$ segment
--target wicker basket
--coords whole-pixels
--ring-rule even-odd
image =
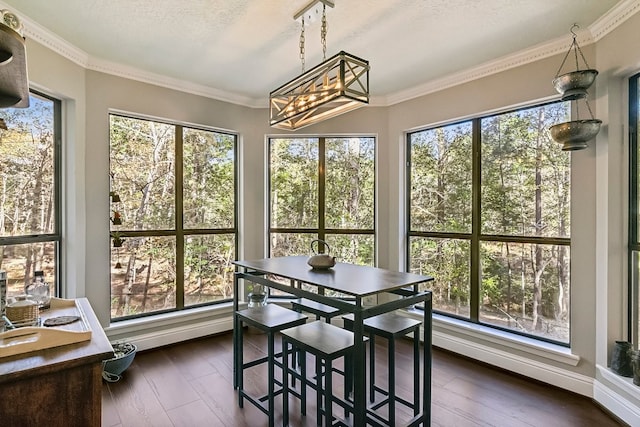
[[[12,304],[6,306],[6,315],[9,320],[13,323],[19,324],[22,323],[34,323],[38,318],[38,304],[33,301],[25,300],[20,300]]]

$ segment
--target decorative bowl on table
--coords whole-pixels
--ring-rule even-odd
[[[115,382],[121,379],[123,373],[131,364],[136,354],[137,348],[134,344],[128,343],[118,343],[113,345],[114,353],[115,354],[113,358],[103,361],[103,379],[109,382]]]

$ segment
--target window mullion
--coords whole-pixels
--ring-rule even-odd
[[[175,155],[174,159],[175,207],[176,255],[176,309],[183,309],[185,305],[184,288],[184,237],[183,204],[183,134],[184,130],[183,126],[177,125],[175,131]]]
[[[479,319],[481,270],[480,251],[481,217],[481,120],[477,118],[472,121],[472,153],[473,157],[472,162],[472,226],[470,271],[470,320],[477,323]]]
[[[325,153],[326,147],[326,138],[320,137],[318,143],[318,185],[318,238],[322,240],[326,240],[325,220],[326,182],[326,157]],[[319,248],[318,251],[324,251],[324,248]]]

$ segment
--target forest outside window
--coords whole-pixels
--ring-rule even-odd
[[[0,110],[0,117],[4,120],[7,129],[0,129],[0,230],[0,270],[6,271],[8,280],[8,296],[24,295],[26,286],[33,282],[35,271],[42,271],[51,295],[61,296],[60,282],[61,250],[61,102],[44,94],[31,91],[29,108],[8,108]]]
[[[227,301],[233,298],[233,264],[237,250],[237,198],[236,135],[204,128],[197,128],[114,114],[110,114],[111,238],[111,318],[117,320]]]
[[[557,102],[419,131],[408,134],[408,207],[408,267],[410,271],[435,277],[428,287],[433,290],[433,309],[441,314],[567,346],[570,338],[570,223],[570,155],[549,137],[548,126],[570,118],[569,102]]]
[[[375,265],[375,137],[312,137],[307,138],[270,138],[269,143],[269,248],[270,256],[309,255],[311,242],[315,239],[321,239],[329,244],[332,253],[339,261],[364,265]]]

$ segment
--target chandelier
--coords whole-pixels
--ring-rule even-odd
[[[295,20],[301,19],[300,54],[302,65],[302,74],[270,93],[270,125],[278,129],[295,130],[336,116],[361,107],[369,103],[369,62],[343,51],[326,60],[326,35],[327,31],[326,6],[334,7],[333,0],[314,0],[293,16]],[[322,3],[321,41],[323,50],[323,62],[311,69],[305,72],[304,46],[305,40],[305,13],[319,3]]]

